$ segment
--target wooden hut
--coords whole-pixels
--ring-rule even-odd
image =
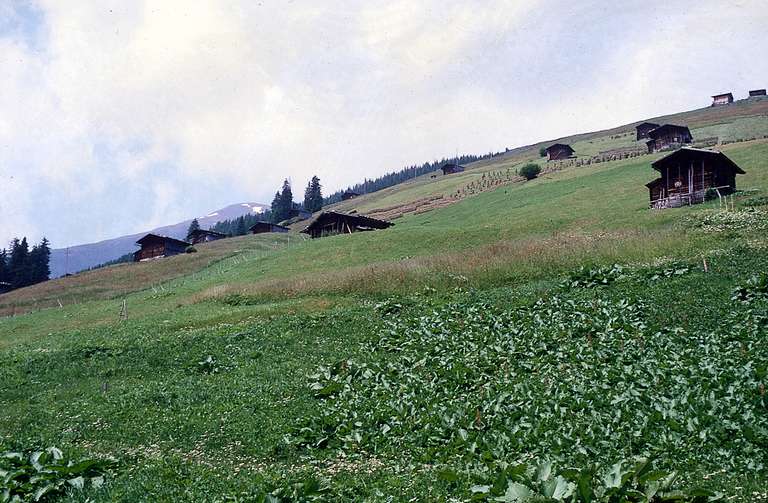
[[[141,248],[133,254],[134,261],[136,262],[174,255],[184,253],[191,243],[166,236],[162,236],[149,233],[136,242]]]
[[[298,208],[292,208],[289,213],[289,219],[295,219],[299,221],[308,219],[312,217],[312,212],[304,209]]]
[[[650,204],[651,208],[661,208],[676,207],[703,202],[707,191],[712,188],[718,195],[725,195],[733,193],[736,188],[735,174],[744,174],[743,170],[725,155],[718,151],[684,147],[652,163],[652,168],[660,173],[661,177],[645,185],[649,188]]]
[[[645,122],[636,126],[636,139],[637,141],[648,138],[648,133],[654,129],[659,127],[661,125],[649,122]]]
[[[446,163],[440,168],[444,175],[454,174],[466,171],[465,170],[465,167],[460,165],[456,163]]]
[[[766,96],[766,89],[758,89],[756,90],[750,90],[749,93],[749,97],[755,97]]]
[[[552,145],[546,149],[546,153],[548,157],[548,161],[560,160],[569,158],[574,156],[574,152],[573,148],[568,145],[556,143]]]
[[[393,223],[360,215],[346,214],[332,211],[322,212],[304,229],[300,232],[310,235],[312,239],[339,234],[351,234],[357,232],[385,229],[394,225]]]
[[[192,244],[197,244],[204,243],[226,238],[227,235],[216,231],[200,229],[196,229],[190,234],[189,238]]]
[[[648,132],[649,139],[646,143],[649,153],[677,148],[692,142],[693,138],[688,127],[669,124],[665,124],[654,129]]]
[[[734,102],[734,98],[732,93],[722,93],[724,94],[712,95],[713,101],[711,106],[718,106],[730,104]]]
[[[249,230],[252,234],[271,233],[285,233],[290,232],[288,228],[280,225],[268,222],[263,221],[259,221],[249,228]]]
[[[344,201],[348,200],[353,199],[360,196],[360,194],[353,191],[348,190],[344,192],[343,192],[340,198]]]

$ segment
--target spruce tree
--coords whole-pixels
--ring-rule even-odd
[[[199,222],[198,222],[197,218],[194,218],[190,224],[187,233],[186,237],[186,241],[191,241],[193,232],[199,230],[200,228]]]
[[[6,249],[0,249],[0,283],[10,283],[10,280],[8,266],[8,254]],[[2,286],[0,286],[0,289],[2,289]]]
[[[13,288],[20,288],[28,285],[30,273],[29,268],[29,250],[26,236],[20,242],[18,238],[14,238],[11,245],[11,256],[9,262],[9,272],[11,283]]]
[[[28,284],[34,284],[49,280],[50,275],[50,269],[49,265],[50,259],[50,242],[44,237],[39,245],[34,246],[29,254],[29,275]]]
[[[317,176],[313,176],[309,183],[305,192],[304,207],[307,210],[314,213],[322,209],[323,203],[320,181]]]
[[[280,206],[281,210],[280,221],[290,218],[291,211],[293,210],[293,196],[291,187],[290,182],[286,179],[283,183],[280,199],[281,203]]]
[[[281,209],[281,195],[278,190],[275,195],[271,204],[271,216],[270,220],[272,223],[276,223],[280,221],[279,216],[282,214]]]

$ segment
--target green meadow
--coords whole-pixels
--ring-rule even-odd
[[[768,501],[768,397],[764,396],[768,372],[768,204],[768,141],[758,139],[727,144],[721,149],[748,173],[739,177],[733,211],[722,210],[717,201],[679,209],[649,211],[646,184],[654,178],[652,155],[565,169],[470,196],[441,209],[397,219],[389,230],[309,240],[302,235],[241,237],[200,246],[199,252],[148,263],[121,265],[50,282],[0,297],[0,307],[8,316],[0,320],[0,451],[28,453],[55,445],[73,459],[114,459],[98,487],[67,485],[54,496],[73,501],[595,501]],[[454,179],[425,177],[345,204],[373,208],[451,191],[471,178],[537,159],[537,147],[468,170]],[[696,126],[704,134],[746,140],[768,120],[723,114]],[[631,140],[612,131],[582,139],[597,150]]]

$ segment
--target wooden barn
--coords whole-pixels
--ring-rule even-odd
[[[312,239],[339,234],[350,234],[356,232],[368,231],[380,229],[385,229],[394,225],[393,223],[360,215],[345,214],[331,211],[322,212],[301,232],[310,235]]]
[[[729,104],[734,102],[734,98],[732,93],[722,93],[724,94],[713,95],[712,97],[713,99],[712,106],[720,106]]]
[[[312,212],[304,209],[299,208],[295,208],[290,210],[289,215],[289,219],[305,220],[312,217]]]
[[[360,194],[349,190],[342,193],[341,198],[344,201],[348,200],[353,199],[360,196]]]
[[[652,168],[660,173],[661,177],[647,184],[649,191],[651,208],[666,208],[694,204],[703,202],[707,191],[712,188],[719,195],[725,195],[733,193],[736,188],[736,174],[744,174],[743,170],[724,154],[718,151],[684,147],[652,163]]]
[[[463,172],[465,171],[465,167],[460,165],[456,163],[445,163],[441,168],[443,175],[447,175],[452,174]]]
[[[750,90],[749,93],[749,97],[755,97],[766,96],[766,89],[758,89],[756,90]]]
[[[286,233],[290,230],[286,227],[268,222],[263,221],[259,221],[249,228],[249,230],[252,234],[271,233]]]
[[[149,233],[136,242],[141,248],[133,254],[134,261],[136,262],[174,255],[184,253],[190,245],[190,243],[169,237]]]
[[[648,133],[654,129],[659,127],[661,125],[649,122],[645,122],[636,126],[636,139],[637,141],[648,138]]]
[[[686,144],[690,144],[693,138],[688,127],[669,124],[665,124],[654,129],[648,132],[649,139],[646,143],[649,153],[678,148]]]
[[[546,153],[549,161],[566,159],[574,156],[574,152],[573,148],[565,144],[561,144],[557,143],[552,145],[546,149]]]
[[[216,231],[200,229],[196,229],[190,234],[189,238],[192,244],[197,244],[204,243],[226,238],[227,235]]]

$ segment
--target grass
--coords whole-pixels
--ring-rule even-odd
[[[734,287],[753,288],[747,279],[768,269],[765,212],[750,213],[747,225],[706,205],[665,211],[648,211],[644,184],[654,177],[648,156],[569,169],[483,193],[430,213],[403,217],[390,230],[303,241],[248,236],[199,247],[200,253],[92,272],[0,296],[0,310],[57,306],[0,321],[0,449],[34,450],[56,445],[75,458],[117,458],[118,466],[101,488],[64,496],[73,501],[232,501],[255,500],[267,490],[307,496],[316,491],[326,500],[471,500],[473,486],[487,486],[489,492],[474,494],[483,501],[497,496],[495,484],[511,482],[510,465],[551,460],[560,474],[566,466],[608,468],[616,462],[656,454],[655,468],[679,471],[676,487],[704,486],[724,493],[733,501],[766,501],[765,332],[768,302],[758,294],[746,303],[730,299]],[[738,186],[754,191],[737,202],[762,196],[768,188],[768,141],[727,144],[723,150],[746,170]],[[364,203],[420,197],[458,179],[421,179]],[[513,154],[459,176],[473,176],[525,157]],[[123,299],[128,307],[128,319],[119,317]],[[745,123],[722,110],[738,129]],[[617,139],[594,140],[597,149]]]

